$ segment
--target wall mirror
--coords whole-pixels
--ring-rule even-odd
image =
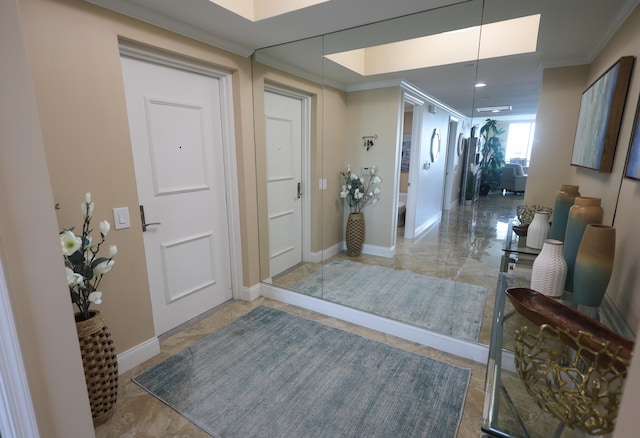
[[[406,322],[416,322],[420,316],[406,317],[413,310],[411,304],[391,303],[401,284],[378,288],[389,296],[368,296],[370,281],[379,282],[395,271],[411,271],[419,261],[398,262],[396,246],[406,239],[412,239],[440,219],[446,191],[448,199],[459,196],[461,158],[458,154],[459,137],[468,137],[473,121],[473,105],[483,1],[472,1],[259,50],[254,55],[254,90],[259,208],[260,270],[262,280],[280,287]],[[362,256],[354,258],[345,255],[345,226],[350,208],[339,196],[347,168],[366,179],[370,172],[382,179],[377,203],[365,207],[366,239]],[[480,332],[454,326],[460,294],[465,294],[465,283],[456,280],[456,261],[438,263],[447,295],[438,310],[448,318],[441,326],[443,333],[476,342]],[[429,50],[406,48],[406,44],[428,44]],[[485,299],[484,295],[478,298],[479,322]],[[432,148],[434,131],[437,135],[437,161]],[[452,171],[450,181],[444,181],[447,165]],[[448,34],[458,45],[454,48],[445,38]]]
[[[493,113],[476,110],[503,104],[490,89],[475,88],[476,81],[489,81],[508,95],[513,115],[534,119],[542,76],[541,59],[531,50],[516,54],[503,53],[508,36],[490,43],[489,35],[501,32],[491,26],[499,22],[511,26],[508,35],[520,35],[525,27],[532,26],[537,30],[532,41],[551,45],[544,33],[545,26],[556,25],[576,11],[554,10],[550,2],[472,0],[450,6],[258,50],[253,65],[261,280],[276,286],[412,324],[424,324],[423,314],[408,292],[403,303],[405,280],[396,281],[391,271],[407,271],[425,274],[436,280],[445,280],[437,287],[447,291],[447,298],[437,304],[440,325],[421,326],[470,342],[489,343],[491,311],[484,303],[492,303],[499,266],[477,264],[472,270],[462,266],[457,255],[426,254],[416,258],[408,249],[434,223],[466,230],[464,245],[473,257],[497,250],[488,239],[467,231],[488,217],[444,214],[461,199],[464,189],[462,171],[467,161],[480,159],[470,138]],[[363,208],[366,234],[362,255],[354,258],[345,254],[345,229],[350,208],[339,195],[348,164],[354,173],[367,178],[372,172],[383,180],[378,202]],[[475,303],[479,314],[475,327],[464,326],[468,319],[463,304]],[[440,133],[439,157],[434,161],[431,146],[434,129]],[[505,236],[508,226],[501,222],[494,231],[495,240]],[[474,279],[489,271],[484,285],[474,284]],[[368,295],[369,289],[380,289],[383,293]],[[560,49],[549,56],[562,57]],[[545,19],[538,15],[544,7]],[[481,214],[501,215],[499,211]]]

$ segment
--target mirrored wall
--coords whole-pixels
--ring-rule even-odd
[[[474,109],[494,103],[474,86],[479,79],[509,82],[510,74],[505,69],[520,58],[518,75],[528,74],[540,83],[541,73],[529,54],[488,56],[480,34],[491,30],[485,25],[513,18],[501,2],[472,1],[256,51],[253,64],[261,279],[277,286],[474,342],[489,343],[491,309],[499,268],[498,262],[512,207],[509,203],[490,211],[455,207],[465,202],[466,171],[480,160],[479,128],[489,116]],[[343,197],[347,167],[367,184],[371,179],[371,203],[362,208],[365,236],[360,256],[347,255],[347,224],[352,208]],[[536,102],[538,90],[532,89],[529,98]]]

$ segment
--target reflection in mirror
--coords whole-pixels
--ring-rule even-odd
[[[492,309],[503,246],[516,205],[522,204],[522,193],[500,191],[499,173],[478,171],[491,151],[483,127],[488,119],[499,120],[501,163],[510,162],[528,166],[542,75],[539,56],[530,42],[547,41],[534,30],[560,18],[538,15],[543,8],[538,2],[489,0],[468,2],[256,51],[254,59],[254,82],[261,279],[275,285],[473,342],[489,344]],[[340,195],[348,164],[362,178],[378,177],[382,180],[378,202],[363,208],[365,236],[361,255],[348,257],[346,228],[351,208]],[[528,26],[535,32],[518,54],[494,53]],[[440,132],[440,153],[436,161],[431,146],[434,130]],[[488,36],[499,32],[498,23],[507,27],[497,42]],[[515,280],[528,286],[527,269]],[[508,116],[493,112],[497,107],[509,107]],[[414,45],[408,50],[397,44],[408,40]],[[453,46],[468,37],[464,46]],[[429,48],[415,49],[418,42]],[[483,81],[486,87],[473,87]],[[419,62],[432,63],[420,68]]]
[[[294,173],[282,171],[292,161],[286,147],[291,141],[271,129],[292,120],[281,114],[274,117],[268,106],[273,86],[283,94],[291,93],[310,96],[312,106],[309,127],[311,146],[309,152],[308,181],[303,181],[302,200],[293,201],[294,187],[272,193],[261,185],[260,222],[261,270],[263,281],[473,342],[488,342],[488,327],[482,330],[482,317],[488,292],[495,286],[495,277],[483,281],[473,272],[485,272],[482,247],[471,251],[439,246],[437,233],[473,220],[467,211],[449,212],[460,199],[465,154],[458,154],[458,139],[470,136],[482,1],[473,1],[438,9],[257,51],[254,59],[256,124],[258,179],[270,186],[296,180]],[[358,257],[348,257],[346,251],[346,225],[352,208],[339,196],[344,182],[342,176],[348,166],[365,181],[381,178],[379,201],[364,208],[365,235],[364,248]],[[302,204],[302,227],[287,212],[296,211],[294,207],[284,207],[284,201]],[[303,244],[301,254],[282,264],[277,260],[294,252],[299,234]],[[404,41],[428,43],[427,49],[404,48],[393,45]],[[348,56],[364,48],[367,52],[358,54],[368,71],[359,71],[358,63]],[[476,268],[461,268],[466,259],[475,257]],[[470,317],[460,317],[467,302]],[[310,207],[305,223],[305,196]],[[274,165],[280,168],[280,174],[273,174]],[[425,238],[428,229],[436,234]],[[465,239],[478,240],[474,234]]]

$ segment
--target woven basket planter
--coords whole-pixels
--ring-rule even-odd
[[[356,257],[361,254],[363,245],[365,240],[365,225],[364,214],[360,212],[358,213],[350,213],[347,220],[345,238],[347,249],[347,256]]]
[[[111,335],[99,311],[92,311],[92,317],[85,321],[76,321],[76,325],[91,409],[94,425],[98,425],[104,423],[112,416],[117,397],[118,383],[118,368],[117,357]]]

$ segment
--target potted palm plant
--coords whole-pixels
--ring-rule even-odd
[[[502,145],[502,141],[500,136],[504,134],[505,130],[498,127],[496,119],[486,119],[485,123],[480,130],[480,134],[482,141],[482,159],[480,163],[480,168],[482,169],[480,189],[480,195],[486,196],[489,192],[500,188],[500,169],[505,165],[505,151]]]

